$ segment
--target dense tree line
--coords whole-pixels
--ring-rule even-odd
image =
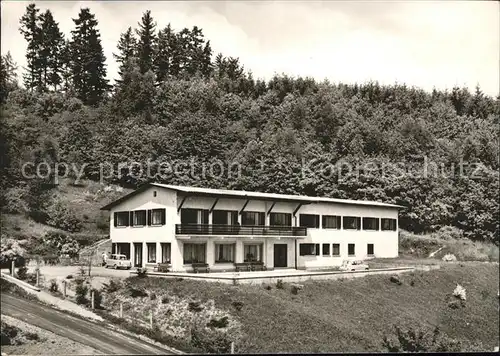
[[[114,88],[107,84],[105,59],[99,37],[98,22],[88,8],[81,10],[69,40],[63,38],[49,10],[41,15],[34,5],[29,5],[21,21],[21,30],[28,42],[26,75],[23,79],[25,88],[16,87],[12,59],[2,58],[2,96],[2,165],[6,172],[1,183],[8,187],[35,184],[20,175],[22,162],[59,162],[85,164],[85,178],[99,180],[99,163],[108,162],[115,165],[115,172],[106,180],[135,187],[149,180],[201,186],[385,201],[406,206],[401,213],[401,227],[416,232],[434,231],[449,225],[458,227],[470,238],[498,242],[499,194],[499,173],[498,132],[500,99],[485,95],[478,86],[474,93],[465,88],[429,92],[403,85],[384,86],[373,82],[362,84],[337,84],[279,74],[268,81],[254,79],[235,58],[213,54],[209,43],[198,26],[176,32],[169,26],[159,31],[150,11],[144,14],[136,29],[130,27],[120,36],[115,57],[121,67]],[[149,177],[127,169],[117,172],[116,167],[119,162],[151,162],[195,161],[199,164],[193,173],[188,167],[184,174]],[[198,179],[202,163],[209,164],[218,161],[240,163],[241,174],[224,174]],[[51,29],[50,39],[37,40],[42,27]],[[48,51],[45,43],[56,43],[61,48]]]

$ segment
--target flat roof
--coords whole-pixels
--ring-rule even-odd
[[[209,196],[223,198],[241,198],[257,200],[288,201],[307,203],[331,203],[355,205],[373,206],[391,208],[405,208],[404,206],[374,201],[341,199],[324,197],[316,197],[300,195],[292,195],[272,193],[267,193],[238,190],[217,189],[163,184],[157,183],[148,183],[128,194],[101,208],[101,210],[109,210],[120,203],[152,186],[175,191],[186,195]]]

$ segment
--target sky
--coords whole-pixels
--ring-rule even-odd
[[[472,91],[478,84],[487,95],[499,95],[500,77],[500,3],[495,1],[335,1],[326,1],[34,1],[42,11],[50,9],[64,34],[69,36],[74,26],[72,19],[77,17],[80,8],[88,7],[96,16],[107,61],[109,79],[116,78],[117,66],[113,57],[120,34],[130,26],[136,29],[143,12],[149,9],[157,23],[157,28],[164,28],[169,22],[175,30],[196,26],[201,27],[206,38],[210,40],[215,54],[220,52],[227,56],[239,57],[246,70],[252,71],[254,78],[270,79],[274,74],[286,74],[292,76],[308,76],[337,83],[364,83],[371,80],[384,84],[403,83],[425,89],[450,89],[457,85],[469,87]],[[21,70],[25,63],[26,42],[19,32],[19,20],[30,2],[18,1],[1,1],[1,54],[10,51]]]

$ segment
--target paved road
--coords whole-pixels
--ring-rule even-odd
[[[116,332],[94,323],[65,314],[49,307],[38,304],[38,303],[17,298],[12,295],[1,293],[1,310],[3,314],[13,317],[52,332],[59,335],[94,348],[99,351],[106,354],[173,354],[168,350],[148,343],[132,336],[126,335]]]

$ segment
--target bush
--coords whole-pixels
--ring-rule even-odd
[[[14,338],[15,339],[21,331],[19,328],[9,325],[1,320],[1,332],[0,336],[1,340],[1,345],[8,345],[15,344]]]
[[[241,311],[244,305],[244,303],[240,301],[233,301],[232,304],[234,308],[238,311]]]
[[[88,304],[88,300],[87,296],[89,289],[87,286],[82,283],[78,283],[76,286],[75,292],[76,298],[76,303],[80,305],[86,305]]]
[[[133,287],[129,287],[129,294],[132,298],[143,297],[147,297],[148,295],[149,294],[145,291],[141,289],[138,289]]]
[[[90,290],[94,292],[94,307],[97,309],[102,309],[102,304],[103,296],[100,290],[96,289],[92,289]]]
[[[394,283],[398,285],[402,285],[402,282],[399,277],[400,276],[394,275],[390,277],[390,281],[393,283]]]
[[[69,275],[68,276],[67,274],[66,279],[72,279],[73,277],[71,274]]]
[[[400,326],[394,326],[394,334],[390,337],[384,336],[382,344],[389,352],[446,352],[481,351],[481,345],[474,345],[458,341],[447,336],[441,333],[438,327],[432,329],[428,327],[424,327],[420,329],[408,328],[404,328]]]
[[[282,280],[280,279],[278,279],[276,283],[276,288],[279,289],[284,289],[284,284]]]
[[[61,200],[54,199],[46,209],[47,216],[47,224],[54,227],[70,232],[79,232],[82,228],[82,223],[76,216],[73,211],[72,211],[65,206]]]
[[[197,301],[198,302],[189,302],[188,306],[188,310],[195,313],[201,312],[203,310],[203,306],[200,305],[201,303]]]
[[[25,266],[23,266],[19,268],[17,272],[17,278],[24,281],[27,280],[28,276],[28,268]]]
[[[112,279],[108,282],[110,283],[104,283],[103,286],[103,290],[107,293],[113,293],[119,290],[122,286],[121,282],[114,279]]]
[[[57,293],[59,291],[58,288],[58,284],[56,280],[57,279],[52,279],[50,280],[50,284],[49,291],[52,293]]]
[[[5,212],[9,213],[18,214],[25,214],[29,212],[29,207],[26,201],[26,199],[29,194],[29,190],[25,187],[13,187],[5,191],[5,204],[3,208]]]
[[[148,277],[147,276],[147,269],[145,268],[137,268],[137,277],[142,278]]]
[[[452,226],[443,226],[436,232],[430,235],[433,237],[438,239],[447,240],[455,240],[463,238],[463,231],[456,227]]]
[[[272,290],[272,286],[270,285],[266,285],[264,288],[267,290]]]

